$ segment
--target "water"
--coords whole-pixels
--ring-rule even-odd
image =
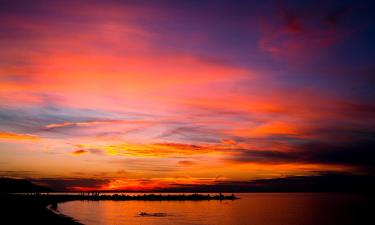
[[[370,206],[373,202],[368,196],[357,194],[309,193],[248,193],[244,194],[235,194],[242,199],[231,201],[120,201],[75,201],[58,204],[59,210],[64,214],[70,216],[87,225],[196,225],[340,225],[353,224],[360,225],[375,224],[375,219],[371,215],[373,211]],[[141,212],[154,213],[164,213],[167,215],[162,217],[144,217],[137,215]]]

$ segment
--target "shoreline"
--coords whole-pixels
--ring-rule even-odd
[[[67,220],[72,220],[69,222],[74,222],[70,224],[80,224],[84,225],[83,224],[79,222],[75,219],[74,218],[64,214],[59,211],[57,207],[55,210],[52,203],[50,204],[49,204],[45,207],[46,209],[54,214]]]

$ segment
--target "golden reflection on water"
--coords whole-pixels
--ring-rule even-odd
[[[361,219],[358,214],[359,207],[366,198],[362,196],[344,194],[320,194],[306,193],[302,194],[294,193],[266,193],[258,194],[253,193],[249,194],[236,194],[242,199],[233,201],[116,201],[76,201],[59,204],[59,211],[74,218],[85,224],[91,225],[112,225],[116,224],[133,225],[196,225],[200,224],[209,225],[318,225],[332,225],[355,224]],[[159,217],[139,216],[139,212],[156,213],[166,213],[166,217]]]

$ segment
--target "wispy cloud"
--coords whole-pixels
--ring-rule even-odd
[[[21,134],[9,132],[0,132],[0,140],[20,141],[37,141],[41,138],[35,135],[25,134]]]
[[[78,156],[83,154],[87,154],[89,152],[87,150],[79,149],[80,150],[76,150],[71,153],[73,155],[77,155]]]

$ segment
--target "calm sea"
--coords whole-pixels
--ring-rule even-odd
[[[231,201],[121,201],[75,201],[58,204],[58,208],[61,213],[70,216],[83,223],[89,225],[342,225],[351,224],[362,225],[375,225],[375,207],[372,207],[373,201],[369,196],[358,194],[325,193],[240,193],[236,195],[242,199]],[[139,212],[154,213],[162,213],[166,215],[161,217],[139,216]]]

